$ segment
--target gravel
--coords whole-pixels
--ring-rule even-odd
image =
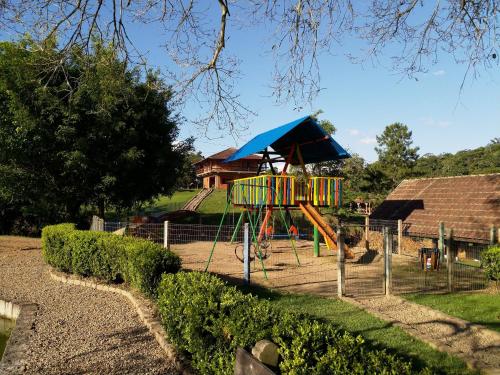
[[[153,337],[140,321],[134,309],[126,299],[116,294],[87,288],[63,284],[51,279],[41,256],[41,244],[39,239],[3,236],[0,239],[0,299],[18,302],[32,302],[38,304],[39,308],[26,354],[26,374],[175,374],[174,365],[169,362]]]
[[[451,317],[443,313],[415,303],[410,302],[395,296],[373,298],[356,300],[368,311],[373,312],[385,320],[402,324],[420,337],[432,343],[439,345],[440,349],[463,358],[467,361],[475,364],[475,366],[485,370],[489,373],[500,374],[500,334],[480,326],[469,323],[457,318]]]

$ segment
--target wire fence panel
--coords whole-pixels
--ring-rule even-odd
[[[385,294],[384,273],[383,238],[382,231],[383,227],[379,225],[370,225],[368,228],[363,225],[357,224],[343,224],[345,235],[345,243],[350,248],[354,255],[354,259],[346,259],[345,268],[345,292],[347,296],[365,297]],[[369,247],[366,246],[366,240],[368,234]]]
[[[314,253],[314,245],[312,241],[300,239],[291,243],[289,239],[270,240],[270,245],[265,253],[265,258],[262,265],[258,257],[254,258],[254,268],[253,281],[264,286],[268,286],[294,292],[305,293],[326,296],[335,296],[337,289],[337,271],[336,254],[331,250],[327,249],[326,245],[320,246],[320,250],[317,257]],[[264,279],[264,267],[268,276],[268,280]]]
[[[345,243],[354,256],[345,262],[345,292],[347,296],[364,297],[383,295],[386,287],[385,278],[384,248],[388,239],[392,248],[392,277],[391,292],[395,294],[477,290],[487,287],[488,282],[481,267],[480,255],[488,245],[454,241],[444,241],[444,253],[439,252],[437,239],[426,237],[425,233],[408,235],[407,231],[399,234],[397,224],[386,222],[372,222],[367,226],[360,224],[343,224]],[[293,292],[330,296],[337,296],[337,253],[322,243],[318,254],[314,253],[313,228],[301,225],[298,235],[291,241],[285,228],[276,222],[272,233],[266,234],[258,248],[253,243],[250,248],[251,268],[251,283]],[[180,256],[185,269],[203,271],[208,267],[208,271],[239,283],[243,282],[243,227],[236,229],[236,225],[214,225],[169,223],[167,231],[169,248]],[[105,222],[94,226],[96,230],[142,238],[164,245],[165,223]],[[384,227],[391,233],[384,240]]]
[[[323,246],[319,257],[314,257],[312,241],[299,239],[293,241],[293,246],[290,239],[282,237],[280,232],[276,237],[272,236],[263,240],[258,248],[253,243],[250,247],[250,267],[252,284],[298,292],[316,294],[326,296],[333,296],[336,292],[336,255]],[[206,267],[213,248],[213,253],[207,270],[230,279],[236,282],[243,282],[243,230],[239,229],[234,235],[235,226],[222,226],[219,233],[218,241],[214,243],[219,228],[218,226],[171,224],[169,228],[169,239],[171,250],[178,254],[182,259],[184,269],[203,271]]]
[[[119,222],[104,222],[104,232],[112,232],[117,234],[124,235],[146,239],[151,241],[157,243],[163,244],[164,240],[164,223],[141,223]]]
[[[418,235],[414,234],[412,236],[404,235],[404,252],[400,255],[393,256],[393,266],[392,289],[395,294],[414,293],[464,291],[479,290],[487,287],[488,282],[481,267],[480,253],[489,246],[482,244],[473,244],[453,241],[451,247],[446,240],[443,247],[444,253],[440,254],[436,239],[424,238],[425,234]],[[450,253],[451,261],[447,261]]]
[[[483,269],[481,267],[481,262],[480,257],[482,252],[488,248],[488,245],[484,244],[480,244],[457,242],[452,266],[452,291],[465,291],[482,289],[488,287],[488,281]]]

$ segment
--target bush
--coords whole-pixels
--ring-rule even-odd
[[[72,272],[72,258],[71,249],[69,245],[69,236],[75,229],[75,225],[67,223],[68,224],[62,224],[45,227],[42,231],[42,253],[46,262],[63,271],[68,272]]]
[[[494,246],[496,247],[491,247],[481,253],[481,257],[482,265],[488,278],[495,281],[500,281],[500,246]]]
[[[146,240],[127,237],[122,237],[109,233],[76,230],[74,224],[60,224],[46,227],[42,231],[42,253],[46,262],[60,270],[86,276],[94,276],[109,282],[118,282],[124,280],[148,296],[156,298],[156,289],[163,273],[174,273],[180,269],[181,262],[179,257],[161,246]]]
[[[212,275],[195,272],[189,273],[181,272],[174,275],[164,275],[158,289],[158,305],[163,325],[172,343],[191,356],[193,366],[202,374],[232,374],[236,347],[242,347],[248,350],[258,341],[265,338],[270,339],[278,345],[280,354],[279,370],[284,374],[412,374],[411,364],[381,350],[369,349],[360,336],[355,337],[349,333],[340,331],[331,324],[318,321],[307,316],[274,309],[269,302],[241,292]]]

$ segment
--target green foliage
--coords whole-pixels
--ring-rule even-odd
[[[42,231],[42,254],[46,262],[65,272],[72,272],[72,257],[69,237],[72,232],[75,231],[75,224],[66,223],[45,227]]]
[[[407,126],[401,123],[395,123],[386,127],[384,131],[381,135],[376,137],[378,145],[375,149],[378,155],[380,164],[384,172],[390,177],[394,184],[396,184],[409,174],[413,167],[418,157],[418,147],[412,147],[412,133]]]
[[[76,230],[74,224],[60,224],[42,228],[42,254],[47,263],[63,271],[74,273],[84,276],[94,276],[109,282],[118,282],[124,280],[134,287],[147,295],[152,297],[156,296],[157,287],[163,273],[177,272],[180,268],[181,262],[179,257],[161,246],[150,241],[128,237],[121,237],[110,233],[85,231]]]
[[[235,349],[239,347],[249,349],[258,341],[265,338],[270,339],[278,345],[281,358],[279,368],[282,374],[343,374],[347,373],[360,374],[370,373],[377,374],[412,374],[411,364],[380,350],[368,349],[361,337],[355,337],[348,333],[337,330],[333,325],[315,320],[307,316],[295,314],[274,309],[268,301],[259,299],[249,294],[244,294],[213,275],[195,272],[189,273],[180,272],[174,275],[164,275],[158,290],[158,305],[163,325],[172,343],[181,350],[190,354],[193,366],[202,374],[233,374]]]
[[[500,246],[495,246],[489,248],[481,253],[481,258],[482,266],[488,278],[496,281],[500,281]]]
[[[438,155],[426,154],[418,159],[415,166],[415,175],[424,177],[449,176],[479,174],[496,173],[500,173],[500,143],[493,141],[486,146],[471,150],[466,150],[460,151],[455,154],[444,154]]]
[[[102,213],[106,205],[125,209],[150,200],[160,194],[170,194],[174,188],[186,153],[192,150],[192,142],[179,142],[174,146],[178,134],[177,117],[172,114],[170,89],[151,71],[143,78],[138,70],[129,68],[125,62],[120,60],[115,50],[96,41],[88,55],[83,49],[75,47],[64,53],[58,51],[54,40],[48,40],[41,46],[28,39],[17,42],[0,42],[0,211],[2,215],[1,232],[35,232],[45,224],[63,221],[78,221],[81,206],[98,206]]]
[[[177,188],[189,188],[198,187],[199,180],[198,182],[196,175],[196,169],[194,163],[201,161],[203,157],[200,151],[196,152],[192,151],[188,151],[185,155],[183,162],[180,167],[179,174],[177,181]],[[190,142],[190,149],[193,150],[194,148],[192,144],[194,142],[194,138],[190,138],[185,142]]]

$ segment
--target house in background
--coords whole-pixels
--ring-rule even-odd
[[[203,188],[227,188],[227,184],[232,180],[242,178],[256,176],[262,157],[254,154],[233,162],[223,163],[224,160],[234,153],[236,149],[232,147],[212,155],[198,162],[194,163],[197,177],[203,180]]]
[[[375,220],[402,220],[407,234],[417,237],[437,238],[439,223],[443,222],[446,229],[453,228],[453,237],[458,241],[473,243],[489,243],[492,231],[496,232],[500,226],[500,173],[493,174],[414,179],[402,181],[374,211],[369,218]]]

